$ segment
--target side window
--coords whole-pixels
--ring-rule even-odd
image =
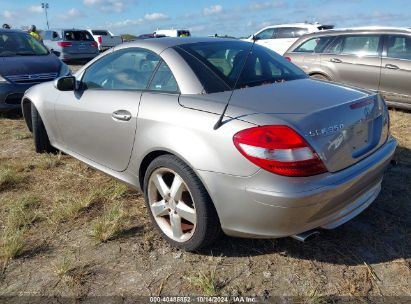
[[[153,78],[150,84],[149,88],[150,90],[168,92],[178,92],[178,86],[176,81],[170,69],[167,64],[163,61],[162,61]]]
[[[134,48],[124,50],[120,50],[107,55],[103,58],[92,65],[86,70],[82,80],[83,86],[88,89],[123,90],[139,90],[146,89],[149,81],[157,65],[160,60],[159,56],[147,50]]]
[[[322,52],[327,46],[333,38],[334,37],[327,36],[323,37],[318,37],[310,39],[306,41],[296,48],[293,52],[310,53],[322,53]]]
[[[297,38],[309,32],[307,31],[309,30],[302,28],[293,28],[284,27],[276,29],[278,30],[276,37],[276,38],[280,39],[289,38]]]
[[[411,60],[411,37],[403,36],[389,36],[387,40],[387,57],[401,59]]]
[[[347,54],[352,54],[362,56],[367,55],[369,56],[378,55],[379,42],[380,38],[379,36],[356,35],[358,36],[345,36],[342,49],[342,53]]]
[[[51,40],[51,33],[53,32],[47,31],[46,32],[45,30],[43,39],[46,40]]]
[[[273,38],[274,29],[273,28],[269,28],[269,29],[264,30],[256,35],[256,39],[260,40],[269,39]]]
[[[340,54],[342,49],[343,40],[345,40],[341,37],[340,37],[336,39],[331,43],[326,48],[323,52],[323,53],[332,54]]]
[[[58,40],[59,38],[59,36],[57,32],[52,32],[52,34],[51,39],[54,40]]]

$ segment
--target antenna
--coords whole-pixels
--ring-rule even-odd
[[[213,129],[216,130],[220,127],[221,127],[223,123],[222,122],[223,119],[232,97],[235,89],[244,69],[246,64],[248,60],[249,55],[251,54],[256,41],[256,38],[253,34],[252,37],[253,42],[250,48],[244,61],[238,76],[235,82],[230,95],[226,104],[222,112]]]

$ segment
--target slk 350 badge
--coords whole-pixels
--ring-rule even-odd
[[[314,130],[309,131],[308,135],[313,137],[316,136],[325,136],[333,134],[344,128],[344,124],[338,124],[340,125],[335,125],[320,129]]]

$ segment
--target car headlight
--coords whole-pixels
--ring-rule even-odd
[[[62,63],[59,74],[60,78],[62,76],[66,76],[71,75],[71,71],[67,64],[63,63]]]
[[[9,83],[7,80],[0,75],[0,84]]]

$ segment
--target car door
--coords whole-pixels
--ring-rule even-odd
[[[380,35],[370,34],[355,34],[342,36],[327,48],[321,56],[321,64],[325,70],[327,70],[334,81],[377,91],[379,86],[381,67],[381,62],[382,40]]]
[[[176,80],[172,72],[168,66],[164,61],[161,61],[149,85],[148,89],[143,92],[140,105],[138,121],[138,125],[143,128],[152,130],[154,138],[157,131],[156,125],[158,125],[158,121],[164,121],[164,123],[170,123],[170,111],[174,111],[176,106],[178,106],[178,100],[180,93]],[[168,135],[172,138],[174,135],[171,133]],[[147,138],[147,142],[151,140],[151,138]]]
[[[122,171],[127,168],[132,151],[137,124],[137,118],[142,91],[146,88],[151,77],[160,59],[159,56],[147,50],[136,48],[129,48],[110,53],[98,60],[84,71],[78,90],[61,93],[55,105],[55,112],[61,136],[67,149],[92,161],[116,171]]]
[[[385,39],[384,51],[382,61],[382,70],[381,75],[380,90],[387,101],[411,104],[411,57],[411,36],[403,35],[387,35]]]

